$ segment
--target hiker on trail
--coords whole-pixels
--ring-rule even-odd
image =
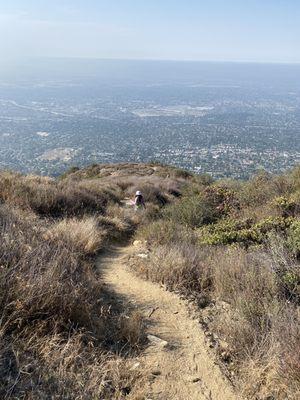
[[[144,209],[146,208],[144,198],[141,192],[139,191],[137,191],[135,195],[134,203],[134,207],[136,211],[144,208]]]

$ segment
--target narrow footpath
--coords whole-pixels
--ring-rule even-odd
[[[174,293],[170,293],[158,285],[141,279],[128,269],[126,263],[129,254],[135,250],[132,246],[119,246],[109,250],[99,258],[98,263],[105,284],[113,290],[116,294],[125,299],[132,307],[137,308],[145,318],[147,324],[146,331],[149,340],[149,344],[137,360],[144,369],[152,372],[153,379],[150,379],[145,390],[147,399],[156,400],[238,400],[230,384],[222,374],[218,366],[214,361],[205,342],[205,337],[198,320],[191,318],[186,302]]]

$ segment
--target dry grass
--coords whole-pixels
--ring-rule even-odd
[[[32,198],[28,207],[14,200],[20,198],[12,191],[13,197],[5,197],[7,205],[0,205],[0,314],[0,397],[10,399],[37,399],[54,398],[75,399],[108,398],[113,399],[136,398],[135,393],[141,393],[135,382],[141,379],[140,373],[130,369],[131,363],[128,355],[139,348],[143,337],[142,321],[137,315],[127,316],[126,305],[122,309],[115,299],[115,295],[104,289],[93,265],[93,260],[90,256],[96,253],[103,245],[103,241],[109,237],[100,220],[107,219],[117,231],[127,230],[127,224],[117,217],[91,216],[75,217],[56,221],[52,219],[41,219],[32,212]],[[34,178],[30,178],[30,184],[37,185],[36,190],[44,190]],[[15,209],[12,204],[19,205]]]
[[[120,307],[115,294],[102,287],[100,278],[94,268],[92,257],[110,241],[128,239],[138,227],[137,238],[145,240],[149,256],[136,265],[139,273],[151,280],[164,283],[168,288],[200,300],[199,305],[225,303],[226,307],[214,314],[208,325],[228,346],[236,375],[239,392],[251,399],[297,400],[300,392],[300,362],[298,349],[300,344],[299,283],[299,263],[296,250],[292,255],[287,245],[293,239],[294,248],[300,241],[298,225],[300,176],[299,168],[290,174],[274,177],[264,173],[259,174],[247,183],[224,181],[215,184],[207,176],[195,177],[176,169],[156,164],[145,165],[129,164],[125,165],[95,165],[83,170],[74,170],[60,180],[5,172],[0,173],[0,206],[0,397],[16,399],[42,399],[49,398],[80,399],[105,398],[114,400],[141,399],[138,384],[144,378],[131,367],[130,354],[137,352],[143,342],[143,322],[139,314],[128,312],[126,305]],[[290,231],[282,231],[280,237],[264,231],[266,242],[258,247],[239,248],[237,244],[221,247],[199,245],[199,226],[229,219],[244,219],[259,222],[264,218],[278,216],[285,218],[292,216],[295,226],[292,237]],[[133,197],[135,190],[143,190],[148,210],[140,214],[125,206],[124,199]]]
[[[279,400],[294,399],[298,399],[300,394],[299,355],[298,351],[299,347],[300,334],[299,325],[300,320],[299,311],[287,304],[287,307],[279,310],[276,314],[272,315],[272,325],[263,343],[256,347],[255,351],[246,355],[240,366],[241,375],[239,388],[245,397],[251,399],[258,399],[275,398]]]
[[[298,192],[300,187],[299,168],[291,173],[275,177],[262,172],[247,183],[227,181],[204,184],[193,178],[183,192],[183,196],[159,213],[157,220],[141,227],[136,235],[138,239],[145,240],[149,253],[147,260],[136,261],[134,266],[140,274],[151,280],[164,283],[168,288],[196,298],[204,296],[208,301],[199,305],[211,304],[204,312],[204,322],[207,329],[220,339],[220,344],[216,339],[217,352],[230,371],[234,373],[238,393],[247,398],[255,400],[275,399],[280,400],[297,400],[300,395],[300,360],[299,356],[300,334],[300,288],[299,245],[300,241],[299,218],[300,205]],[[233,245],[203,247],[198,240],[199,231],[197,227],[206,224],[211,224],[211,228],[219,226],[214,221],[225,222],[229,219],[238,222],[245,218],[251,224],[270,221],[263,233],[264,237],[259,246],[250,245],[242,247],[233,241]],[[272,222],[277,216],[293,219],[291,227],[276,232],[272,227]]]
[[[237,383],[239,392],[249,399],[258,399],[275,398],[279,400],[289,399],[296,400],[300,392],[300,368],[298,352],[294,350],[299,347],[300,336],[299,321],[300,315],[298,306],[287,300],[283,295],[280,269],[285,268],[290,261],[277,247],[276,259],[270,248],[247,250],[236,248],[219,248],[210,261],[212,269],[212,280],[211,295],[213,299],[225,301],[230,306],[226,310],[216,314],[209,328],[227,343],[235,363],[235,370],[239,378]]]
[[[146,240],[149,245],[154,248],[160,245],[175,244],[179,244],[183,242],[188,243],[195,244],[197,241],[197,237],[193,231],[188,228],[177,223],[173,221],[159,219],[159,220],[143,225],[139,230],[136,235],[137,239],[142,239]]]
[[[52,398],[77,399],[108,398],[113,400],[130,399],[140,400],[144,397],[137,381],[142,387],[143,375],[132,367],[130,356],[138,351],[143,342],[143,320],[139,314],[129,312],[126,305],[121,306],[115,294],[104,288],[93,264],[93,256],[110,241],[128,239],[133,233],[137,225],[152,218],[159,213],[160,207],[178,195],[184,178],[170,178],[166,167],[146,166],[140,169],[131,164],[124,173],[122,166],[94,166],[82,171],[74,170],[61,180],[6,172],[0,172],[0,201],[5,204],[0,206],[0,313],[0,397],[15,399],[39,399]],[[146,213],[138,214],[123,206],[122,201],[126,196],[133,196],[138,184],[138,190],[143,190],[148,206]],[[157,168],[165,176],[157,178]]]
[[[150,253],[149,258],[140,265],[139,273],[146,277],[146,278],[156,282],[162,283],[170,290],[174,290],[186,293],[184,294],[199,293],[204,294],[206,290],[210,285],[210,274],[209,267],[204,262],[203,252],[194,245],[186,243],[180,243],[182,244],[170,245],[162,245],[158,246]]]
[[[85,335],[78,333],[66,338],[58,334],[41,337],[34,337],[28,342],[18,339],[6,344],[2,342],[0,346],[0,365],[1,369],[0,386],[0,398],[15,399],[43,399],[48,398],[89,400],[95,398],[118,400],[129,399],[137,399],[141,391],[138,384],[142,384],[144,377],[139,370],[132,369],[133,361],[105,352],[91,343],[87,342]]]
[[[46,232],[45,237],[46,240],[54,240],[63,242],[69,244],[73,248],[85,254],[94,254],[100,250],[103,247],[106,236],[106,231],[99,228],[99,225],[96,217],[85,217],[81,219],[72,218],[70,219],[65,219],[57,223],[52,225],[50,229]]]
[[[219,250],[215,255],[215,259],[212,263],[213,267],[213,297],[220,300],[227,302],[231,305],[234,313],[234,318],[226,324],[216,322],[218,326],[216,327],[221,335],[226,337],[234,351],[241,357],[254,349],[260,341],[264,341],[267,334],[271,321],[271,315],[276,314],[280,308],[278,296],[278,288],[275,275],[272,270],[272,263],[270,258],[265,254],[261,252],[256,252],[250,253],[242,249],[230,249],[228,250]]]
[[[119,201],[118,193],[114,188],[110,188],[106,185],[96,185],[95,182],[91,184],[87,182],[76,184],[70,180],[58,182],[47,178],[40,177],[24,176],[12,173],[0,173],[0,200],[10,205],[26,210],[31,210],[39,215],[47,217],[51,217],[72,216],[93,213],[99,213],[103,214],[108,203]]]

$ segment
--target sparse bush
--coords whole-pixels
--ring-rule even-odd
[[[27,177],[9,173],[0,175],[0,199],[6,203],[26,210],[30,210],[42,216],[49,217],[74,216],[92,213],[104,213],[105,208],[109,202],[118,202],[118,196],[113,189],[106,187],[100,187],[93,184],[84,183],[75,185],[72,181],[65,180],[61,182],[57,182],[45,178],[35,177]]]
[[[168,289],[173,290],[179,290],[185,294],[196,293],[203,295],[208,289],[211,283],[209,265],[205,262],[207,258],[207,253],[204,254],[199,248],[194,245],[186,243],[175,243],[177,244],[161,245],[156,247],[150,254],[149,259],[141,263],[138,271],[143,276],[153,281],[165,284]]]
[[[176,244],[184,242],[193,244],[197,242],[197,238],[192,230],[173,221],[165,220],[158,220],[144,226],[138,231],[137,238],[145,239],[150,246],[155,246],[167,244]]]
[[[70,219],[65,219],[51,226],[51,227],[45,235],[45,239],[55,240],[64,243],[69,244],[71,248],[80,252],[83,254],[93,254],[100,250],[103,246],[106,234],[106,231],[100,229],[96,217],[85,217],[79,220],[74,218]]]
[[[264,171],[260,171],[250,180],[243,185],[239,194],[240,201],[243,206],[253,206],[262,205],[268,202],[278,194],[277,187],[274,183],[272,175]]]
[[[298,257],[299,257],[300,253],[300,221],[296,220],[291,225],[289,231],[288,229],[288,234],[287,243],[291,251]]]
[[[276,197],[273,201],[274,205],[276,206],[280,213],[283,217],[295,216],[296,211],[296,207],[297,207],[295,202],[289,198],[285,196],[279,196],[281,197]]]
[[[213,222],[217,219],[218,213],[211,204],[204,197],[199,195],[200,196],[196,196],[186,197],[181,199],[176,203],[171,205],[163,210],[163,216],[168,219],[189,227],[199,227],[205,224],[208,224]]]

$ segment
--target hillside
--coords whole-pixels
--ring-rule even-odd
[[[24,175],[4,171],[0,173],[0,224],[1,232],[0,255],[0,335],[0,398],[23,399],[63,398],[68,399],[123,399],[172,398],[210,399],[235,398],[256,399],[298,399],[300,394],[299,322],[300,278],[299,266],[300,244],[300,168],[276,177],[262,172],[246,182],[227,180],[214,181],[207,175],[193,175],[185,171],[158,164],[115,164],[111,165],[95,165],[82,169],[73,168],[58,179]],[[145,211],[135,213],[130,203],[137,189],[143,192],[147,207]],[[154,359],[151,350],[153,335],[160,344],[168,343],[165,349],[156,349]],[[176,391],[176,382],[187,388],[185,393]],[[188,331],[185,339],[180,332]],[[218,367],[212,365],[216,359]]]

